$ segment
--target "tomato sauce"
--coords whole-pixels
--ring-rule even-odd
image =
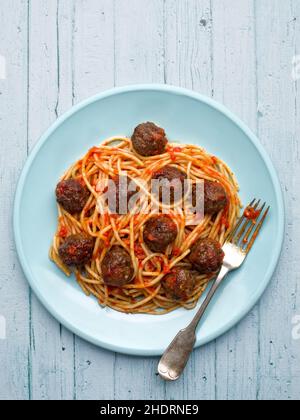
[[[68,230],[65,226],[61,226],[59,230],[58,235],[59,237],[65,239],[68,235]]]
[[[244,212],[244,217],[245,217],[250,220],[254,221],[258,218],[260,214],[260,210],[256,210],[252,207],[247,207]]]

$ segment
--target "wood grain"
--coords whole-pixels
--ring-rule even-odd
[[[28,106],[28,149],[30,150],[43,132],[58,117],[60,113],[72,106],[72,95],[66,96],[70,90],[70,73],[67,62],[70,57],[67,53],[72,37],[72,25],[64,16],[68,11],[65,6],[61,8],[62,2],[54,1],[48,2],[29,2],[29,38],[28,47],[29,61]],[[73,339],[72,335],[58,324],[44,309],[34,295],[30,292],[30,357],[31,399],[63,399],[72,398],[74,390]],[[60,48],[64,44],[64,55],[60,54]]]
[[[193,89],[211,97],[213,93],[213,57],[211,49],[212,45],[212,9],[210,1],[180,1],[168,0],[166,4],[165,17],[166,45],[165,49],[166,67],[165,74],[167,83]],[[216,395],[216,343],[212,343],[201,349],[196,350],[192,355],[185,372],[177,383],[166,383],[166,398],[174,400],[179,399],[215,399]]]
[[[115,6],[115,84],[119,85],[148,82],[163,83],[164,79],[164,59],[163,55],[164,47],[164,2],[160,0],[154,0],[150,2],[142,2],[138,0],[131,0],[129,9],[128,3],[121,0],[116,0]],[[155,375],[157,362],[155,358],[148,359],[128,357],[116,354],[113,373],[114,385],[114,397],[121,399],[142,399],[145,395],[152,399],[164,397],[164,385]],[[145,26],[145,16],[147,16],[147,23]]]
[[[239,0],[54,0],[48,1],[12,0],[0,5],[0,26],[6,30],[0,32],[0,54],[7,59],[7,80],[0,80],[0,215],[0,315],[7,319],[7,339],[0,341],[0,399],[212,399],[273,399],[300,399],[300,342],[292,338],[292,318],[300,312],[299,281],[298,268],[300,256],[299,245],[300,164],[299,151],[300,124],[300,82],[292,79],[292,58],[300,52],[300,5],[298,0]],[[286,224],[285,241],[281,260],[271,284],[261,301],[241,323],[223,337],[194,352],[183,377],[176,383],[163,383],[155,374],[158,358],[138,358],[115,354],[95,347],[72,335],[50,316],[30,291],[18,263],[11,224],[12,206],[16,182],[27,155],[45,129],[72,105],[94,94],[114,86],[143,82],[168,83],[193,89],[223,103],[243,119],[258,136],[272,158],[281,180],[286,202]]]
[[[73,62],[73,88],[74,102],[76,103],[87,97],[112,87],[114,82],[114,2],[107,0],[81,1],[74,2]],[[75,363],[74,370],[75,375],[74,398],[79,399],[114,399],[114,385],[113,376],[115,357],[113,353],[95,347],[75,337],[74,358]]]
[[[0,235],[1,239],[0,244],[0,313],[6,320],[6,340],[0,340],[0,399],[26,399],[30,397],[30,359],[29,328],[30,321],[29,304],[29,291],[18,262],[14,244],[12,228],[12,211],[15,186],[22,166],[25,160],[27,151],[27,76],[28,59],[27,54],[27,6],[26,1],[15,0],[10,3],[10,7],[1,7],[0,16],[0,26],[6,30],[1,32],[0,39],[0,53],[6,60],[6,80],[0,80],[0,182],[1,200]]]
[[[213,49],[214,95],[215,99],[223,103],[245,121],[253,131],[257,131],[256,60],[255,49],[256,41],[255,10],[253,0],[245,0],[238,3],[233,1],[230,8],[223,2],[217,1],[213,2],[212,16],[213,20]],[[216,380],[218,384],[226,380],[227,387],[217,387],[217,399],[255,399],[259,379],[258,375],[259,329],[258,309],[256,307],[244,321],[223,337],[218,340],[216,348]]]
[[[260,1],[257,5],[257,37],[264,42],[257,42],[258,70],[259,136],[270,155],[279,173],[286,201],[287,221],[285,240],[280,264],[270,287],[259,304],[260,322],[260,386],[258,392],[258,399],[270,394],[272,399],[299,399],[300,383],[299,371],[300,361],[300,342],[292,339],[290,324],[292,318],[296,311],[300,312],[298,291],[299,279],[295,265],[299,258],[299,249],[298,245],[300,231],[298,226],[300,193],[299,184],[299,90],[299,82],[294,82],[291,77],[291,62],[294,54],[298,54],[299,38],[299,25],[300,11],[299,2],[290,1],[284,4],[279,1],[274,2],[266,0],[262,9]],[[272,15],[272,20],[263,23],[262,16]]]

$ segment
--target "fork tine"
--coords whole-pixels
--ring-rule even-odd
[[[250,236],[253,230],[257,224],[257,220],[253,220],[253,221],[249,227],[242,241],[242,246],[247,244]],[[260,213],[259,214],[258,218],[259,218],[266,205],[266,201],[261,207],[259,210]]]
[[[233,242],[236,244],[238,244],[244,233],[249,223],[251,223],[251,221],[250,220],[246,218],[244,225],[243,225]],[[254,210],[256,210],[259,205],[261,200],[258,200],[256,204],[253,207]]]
[[[231,241],[237,232],[242,223],[246,218],[245,219],[244,212],[243,214],[240,218],[232,231],[229,236],[228,235],[227,241]],[[256,199],[255,199],[247,206],[253,206],[254,202],[255,204]]]
[[[266,210],[260,221],[257,226],[247,247],[245,251],[247,253],[250,251],[256,239],[263,224],[270,209],[270,205]]]

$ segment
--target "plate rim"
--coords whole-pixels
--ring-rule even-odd
[[[161,84],[136,84],[109,89],[85,99],[72,107],[62,115],[43,133],[34,146],[28,156],[19,178],[16,189],[13,207],[13,231],[17,253],[21,267],[28,282],[30,287],[41,303],[56,320],[76,335],[95,345],[108,350],[120,353],[139,356],[158,356],[162,354],[165,349],[161,348],[154,350],[128,348],[120,345],[114,345],[104,342],[81,330],[61,316],[58,311],[47,302],[33,282],[30,266],[27,262],[22,245],[20,227],[18,222],[20,214],[20,203],[26,179],[31,166],[39,151],[53,132],[71,116],[87,106],[93,103],[108,97],[130,92],[139,91],[162,91],[174,94],[180,96],[186,96],[206,104],[220,112],[229,119],[243,131],[252,143],[263,160],[270,175],[272,183],[274,187],[279,220],[277,240],[274,245],[274,252],[265,276],[265,280],[253,295],[241,313],[231,321],[215,332],[210,334],[203,340],[198,337],[194,348],[202,346],[214,340],[229,331],[243,319],[260,300],[271,280],[279,261],[284,239],[285,223],[285,208],[283,194],[280,182],[276,171],[270,157],[254,132],[238,117],[224,105],[211,98],[199,93],[183,88],[171,85]]]

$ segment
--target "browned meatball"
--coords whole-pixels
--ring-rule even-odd
[[[225,208],[228,202],[227,194],[224,188],[220,183],[212,181],[205,180],[204,187],[204,214],[213,214],[217,213]]]
[[[94,246],[94,239],[85,234],[76,234],[68,237],[59,248],[59,255],[64,264],[71,267],[79,267],[84,265],[88,263],[92,258]]]
[[[178,268],[176,268],[169,274],[163,278],[162,283],[163,288],[167,296],[172,299],[179,300],[187,300],[191,295],[194,289],[195,283],[195,275],[189,270]]]
[[[223,262],[224,257],[224,253],[221,247],[220,243],[212,239],[201,239],[193,245],[189,258],[190,261],[197,271],[202,274],[207,274],[218,271],[221,267]]]
[[[163,215],[159,215],[151,218],[146,222],[143,233],[144,241],[149,248],[152,252],[163,253],[170,244],[174,242],[176,238],[178,233],[177,226],[169,216]]]
[[[83,209],[89,197],[90,193],[87,187],[83,186],[78,180],[73,179],[63,180],[63,181],[59,182],[56,188],[56,195],[57,201],[65,210],[71,214],[80,213]]]
[[[104,283],[111,286],[121,287],[131,282],[134,274],[134,270],[131,258],[127,251],[121,246],[115,245],[107,252],[102,262],[101,267],[102,274]]]
[[[187,178],[186,174],[178,168],[174,166],[167,165],[153,174],[152,180],[159,180],[159,197],[160,201],[167,203],[173,204],[175,200],[182,199],[184,194],[184,182]]]
[[[137,187],[131,179],[124,175],[125,176],[117,176],[114,180],[113,178],[114,185],[109,184],[108,191],[108,201],[109,207],[111,212],[115,212],[117,214],[127,214],[129,209],[128,208],[129,201],[138,190]]]
[[[131,138],[134,150],[140,155],[146,157],[158,155],[165,153],[166,146],[168,141],[166,137],[165,131],[151,122],[147,122],[139,125],[135,128],[134,132]]]

